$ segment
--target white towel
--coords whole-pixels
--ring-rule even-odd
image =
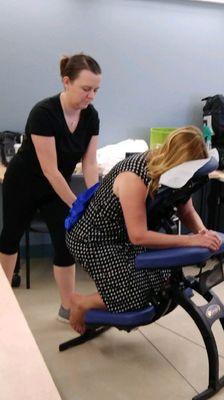
[[[179,188],[183,187],[194,174],[198,170],[208,162],[213,156],[218,162],[219,158],[219,157],[217,149],[213,149],[209,150],[209,157],[205,159],[202,159],[185,162],[167,171],[163,174],[161,175],[159,183],[160,185],[164,185],[173,188]]]

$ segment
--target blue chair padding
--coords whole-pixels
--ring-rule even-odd
[[[152,305],[144,309],[136,311],[113,313],[106,310],[102,310],[94,309],[90,310],[86,313],[85,320],[86,325],[96,325],[109,326],[120,327],[118,326],[127,327],[134,327],[148,324],[152,321],[156,314],[156,308]],[[193,292],[191,288],[186,288],[184,292],[187,297],[193,297]]]
[[[142,325],[150,323],[155,315],[156,311],[154,306],[150,306],[142,310],[127,312],[113,313],[105,310],[101,310],[93,309],[87,312],[85,318],[85,324],[99,325],[97,324],[108,326],[125,326],[129,327]]]
[[[219,232],[218,234],[222,241],[222,244],[219,250],[215,252],[213,252],[206,248],[200,247],[186,247],[174,248],[159,250],[151,250],[141,254],[136,257],[136,269],[142,269],[146,268],[151,269],[158,268],[156,269],[173,268],[187,266],[207,261],[211,256],[220,254],[224,252],[224,234]]]

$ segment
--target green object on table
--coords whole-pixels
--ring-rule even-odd
[[[150,129],[150,139],[149,141],[150,145],[150,149],[153,149],[164,143],[167,137],[170,133],[176,129],[175,127],[154,127]]]

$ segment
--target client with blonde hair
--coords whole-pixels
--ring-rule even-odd
[[[151,179],[149,185],[150,193],[152,194],[157,190],[159,182],[160,176],[168,170],[178,165],[187,161],[201,159],[208,157],[208,153],[202,137],[202,133],[199,128],[192,126],[189,126],[177,129],[173,133],[169,135],[164,145],[149,152],[147,158],[147,166],[148,174]]]
[[[160,176],[168,170],[187,161],[207,158],[208,154],[201,131],[192,125],[175,130],[171,133],[164,144],[160,148],[141,154],[134,155],[118,163],[106,176],[101,185],[92,198],[89,205],[84,214],[76,224],[67,232],[66,241],[70,252],[89,274],[96,284],[97,292],[89,295],[72,294],[70,322],[72,327],[80,333],[85,333],[85,312],[92,308],[105,309],[111,312],[121,312],[141,309],[147,306],[152,299],[153,294],[158,292],[163,284],[170,277],[169,271],[156,270],[152,271],[135,269],[135,256],[149,248],[154,249],[159,248],[163,249],[171,247],[194,246],[206,247],[214,251],[218,249],[221,242],[215,233],[206,229],[200,217],[194,208],[191,199],[178,207],[178,216],[191,231],[194,235],[172,235],[149,230],[147,226],[146,203],[146,196],[155,196],[158,189]]]

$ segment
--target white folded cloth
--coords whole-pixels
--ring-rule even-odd
[[[209,157],[204,159],[195,160],[182,163],[165,172],[165,173],[161,175],[159,183],[160,185],[164,185],[173,188],[180,188],[186,184],[187,182],[195,173],[198,170],[208,162],[213,156],[217,161],[219,160],[219,156],[218,152],[216,148],[209,150]]]
[[[125,158],[126,153],[133,153],[137,152],[141,153],[148,150],[148,146],[145,140],[137,139],[129,139],[113,144],[107,145],[97,150],[97,161],[100,174],[105,175],[111,170],[114,165]],[[83,169],[80,162],[76,167],[76,173],[81,173]]]

